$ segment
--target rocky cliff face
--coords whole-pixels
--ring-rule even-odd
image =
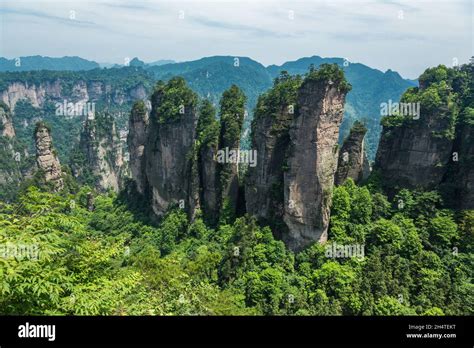
[[[8,196],[7,192],[13,192],[19,184],[21,180],[21,176],[20,165],[22,160],[24,160],[24,154],[17,145],[15,139],[15,131],[13,127],[11,114],[10,110],[6,104],[0,102],[0,156],[1,160],[0,173],[0,188],[1,192]],[[8,199],[13,197],[0,197],[2,199]]]
[[[337,163],[337,142],[339,134],[339,127],[342,121],[344,103],[346,94],[349,89],[342,73],[336,66],[327,66],[317,71],[313,71],[305,80],[299,90],[297,99],[298,111],[290,126],[290,142],[287,163],[288,169],[284,174],[284,219],[289,231],[283,238],[292,250],[298,250],[315,241],[323,242],[327,239],[332,191]]]
[[[325,65],[321,69],[310,72],[304,81],[284,74],[276,81],[273,89],[260,98],[252,128],[252,143],[257,152],[257,165],[249,170],[246,185],[246,200],[247,212],[272,226],[277,236],[283,239],[290,249],[299,250],[316,241],[324,242],[327,237],[332,189],[337,162],[337,141],[342,120],[345,97],[350,87],[345,80],[342,72],[337,66]]]
[[[379,171],[384,184],[389,190],[398,187],[430,189],[436,189],[446,174],[453,155],[453,148],[455,141],[455,127],[458,111],[450,81],[439,78],[447,75],[447,70],[444,66],[440,71],[445,73],[432,75],[432,69],[428,69],[420,78],[420,87],[409,89],[402,97],[399,105],[405,105],[405,111],[397,114],[385,117],[382,121],[383,129],[374,167]],[[419,115],[414,115],[406,112],[410,109],[419,108]]]
[[[170,206],[175,204],[187,210],[191,216],[193,214],[197,202],[193,202],[195,189],[193,185],[197,181],[194,176],[192,162],[196,128],[198,117],[196,107],[197,97],[185,84],[183,78],[174,78],[166,85],[158,86],[152,96],[152,110],[145,145],[145,171],[151,197],[151,203],[154,213],[158,216],[163,215]]]
[[[93,181],[98,190],[105,191],[111,189],[118,193],[123,184],[124,166],[122,151],[122,144],[117,134],[114,121],[111,115],[98,113],[94,118],[89,118],[85,121],[79,145],[80,151],[84,156],[82,163],[75,163],[73,166],[73,174],[80,179],[84,179],[87,176],[93,175]]]
[[[149,123],[149,109],[148,111],[146,105],[143,101],[139,101],[134,104],[130,115],[129,126],[129,131],[127,141],[129,152],[129,165],[132,177],[135,180],[138,192],[144,195],[147,184],[145,170],[145,145],[147,138],[147,130]]]
[[[244,111],[245,98],[240,90],[234,86],[224,93],[221,103],[221,126],[216,119],[214,106],[207,100],[203,101],[198,109],[198,97],[186,84],[183,78],[173,78],[167,83],[158,83],[151,98],[151,112],[148,120],[143,105],[135,105],[131,114],[128,139],[132,177],[135,181],[138,190],[149,203],[156,217],[162,216],[170,207],[175,206],[186,210],[190,219],[194,219],[195,213],[201,208],[207,222],[213,225],[218,221],[220,210],[225,208],[231,217],[236,210],[238,189],[238,163],[221,156],[223,160],[219,162],[218,157],[220,149],[238,149]]]
[[[212,225],[217,222],[218,212],[219,207],[218,200],[218,186],[217,165],[216,158],[218,149],[219,125],[215,117],[216,111],[213,106],[209,101],[204,101],[199,110],[199,119],[197,129],[197,137],[199,146],[197,150],[198,151],[197,164],[199,180],[199,187],[201,208],[207,221]]]
[[[339,152],[338,164],[335,179],[335,185],[342,185],[347,178],[352,178],[357,183],[358,183],[366,179],[370,173],[370,166],[365,152],[364,139],[367,129],[360,123],[356,121],[352,127],[348,136],[345,140]]]
[[[51,184],[55,192],[61,190],[64,186],[60,162],[52,145],[52,140],[49,129],[41,121],[36,127],[34,136],[36,145],[36,162],[39,170],[47,184]]]
[[[9,109],[7,105],[2,103],[0,103],[0,136],[6,137],[9,138],[13,138],[15,135],[15,131],[13,125],[12,117]]]
[[[443,66],[428,69],[419,77],[420,87],[410,89],[402,96],[401,104],[410,105],[419,105],[419,117],[403,114],[385,117],[382,121],[383,129],[374,167],[378,172],[389,194],[396,192],[398,188],[404,187],[431,190],[441,190],[444,202],[453,207],[462,208],[473,208],[473,153],[472,124],[474,124],[474,103],[472,97],[474,89],[473,74],[474,68],[472,62],[457,69],[450,69]]]
[[[221,125],[219,139],[219,150],[222,155],[218,157],[217,171],[219,179],[218,188],[218,202],[221,212],[225,207],[231,215],[236,213],[239,196],[239,161],[238,156],[226,156],[234,151],[234,153],[240,149],[240,141],[243,122],[244,121],[246,97],[236,85],[232,85],[228,90],[224,91],[220,103],[220,119]]]
[[[301,84],[301,78],[283,75],[275,83],[274,87],[259,99],[252,125],[252,148],[257,154],[257,162],[255,167],[249,167],[245,188],[246,208],[248,213],[258,218],[262,223],[272,226],[276,235],[281,239],[287,231],[286,226],[282,222],[284,211],[284,194],[283,190],[284,174],[284,168],[286,164],[286,154],[289,144],[289,128],[296,112],[296,98],[297,90]]]
[[[35,107],[42,108],[47,100],[63,102],[65,99],[69,102],[78,103],[95,102],[102,100],[119,105],[139,99],[145,99],[147,94],[145,86],[141,84],[126,90],[114,88],[108,83],[101,81],[88,81],[84,80],[70,81],[67,79],[55,79],[52,81],[45,81],[38,84],[19,81],[9,83],[5,89],[0,92],[0,100],[9,106],[12,111],[19,100],[26,99]]]
[[[459,167],[458,169],[459,177],[458,185],[459,189],[459,208],[464,209],[474,209],[474,125],[471,123],[467,123],[460,126],[459,141],[460,145],[459,150]],[[471,109],[472,114],[471,116],[474,120],[474,109]]]
[[[422,108],[420,119],[416,120],[408,119],[404,120],[402,125],[392,126],[386,123],[383,129],[374,167],[379,169],[384,183],[388,186],[393,187],[397,186],[413,188],[418,187],[427,189],[434,188],[442,181],[452,154],[453,139],[439,134],[449,127],[449,119],[444,112],[434,111],[427,111]]]
[[[285,161],[285,156],[289,139],[288,129],[293,115],[289,114],[286,106],[282,106],[281,110],[275,116],[275,118],[269,117],[256,118],[253,129],[252,149],[257,150],[257,165],[248,169],[248,179],[246,185],[246,202],[247,212],[257,217],[266,221],[270,221],[274,218],[282,218],[283,210],[283,168]],[[282,125],[280,129],[275,131],[273,126],[276,124]]]

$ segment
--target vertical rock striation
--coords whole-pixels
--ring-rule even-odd
[[[323,242],[327,239],[332,191],[337,163],[337,142],[339,134],[339,127],[342,121],[345,97],[350,88],[345,79],[342,71],[336,65],[326,65],[315,71],[310,72],[299,89],[297,98],[298,112],[290,125],[290,142],[287,163],[288,169],[284,175],[284,220],[290,232],[283,237],[289,247],[294,250],[298,250],[315,241]]]
[[[257,162],[255,167],[249,167],[245,186],[246,208],[247,212],[256,217],[264,224],[271,225],[277,237],[281,238],[286,231],[286,225],[282,223],[284,210],[283,206],[284,202],[283,184],[284,170],[286,163],[286,153],[289,143],[289,128],[295,114],[297,91],[302,81],[300,76],[292,77],[286,73],[282,73],[275,81],[273,88],[259,98],[252,124],[252,150],[256,150],[257,156]]]
[[[218,210],[218,182],[216,156],[218,151],[219,129],[219,124],[215,117],[216,111],[212,104],[207,100],[202,103],[199,112],[199,119],[197,129],[197,135],[199,147],[198,150],[198,168],[201,208],[207,221],[212,225],[217,224]]]
[[[383,185],[390,195],[394,193],[400,188],[405,187],[412,189],[438,190],[442,193],[444,202],[449,206],[465,209],[473,209],[473,163],[474,154],[472,134],[472,126],[474,122],[474,83],[473,64],[471,63],[452,70],[442,65],[427,70],[419,77],[420,87],[408,89],[402,97],[399,105],[410,106],[419,105],[419,118],[400,112],[394,115],[385,117],[382,121],[383,129],[374,167],[379,174]]]
[[[22,174],[21,170],[27,153],[24,147],[16,141],[15,132],[13,125],[11,112],[9,107],[4,103],[0,101],[0,185],[0,190],[1,194],[0,199],[5,200],[13,199],[20,184],[22,179]]]
[[[193,176],[193,164],[196,127],[198,118],[196,109],[197,97],[186,85],[183,78],[173,78],[166,85],[159,84],[152,96],[152,110],[145,145],[145,172],[151,196],[151,203],[154,213],[158,216],[162,216],[172,204],[184,205],[189,214],[193,216],[198,203],[189,198],[196,196],[190,192],[195,191],[194,184],[196,180]]]
[[[124,165],[122,151],[122,144],[119,138],[112,115],[105,113],[97,113],[94,117],[90,117],[85,121],[83,130],[81,134],[79,149],[82,156],[81,161],[76,162],[73,166],[73,172],[75,176],[84,181],[93,181],[88,183],[95,185],[98,190],[105,191],[111,189],[116,192],[120,190],[123,184],[123,175]]]
[[[464,124],[460,127],[459,138],[459,165],[457,178],[459,179],[457,183],[459,193],[458,206],[461,209],[474,209],[474,121],[474,108],[469,108],[465,111],[470,113],[470,122],[466,119]]]
[[[350,88],[344,78],[343,72],[336,65],[324,65],[319,69],[310,71],[303,81],[297,77],[290,77],[285,72],[276,80],[273,88],[259,99],[252,128],[252,145],[257,151],[257,166],[249,169],[246,185],[246,204],[248,213],[271,225],[278,237],[282,238],[290,249],[299,250],[316,241],[325,242],[328,228],[332,189],[337,162],[337,141],[342,120],[345,97]]]
[[[64,182],[62,176],[61,166],[55,150],[53,148],[52,143],[52,139],[49,128],[44,123],[40,122],[36,125],[35,134],[34,132],[36,147],[36,163],[46,183],[52,185],[54,191],[60,191],[64,186]]]
[[[232,85],[228,90],[224,91],[220,103],[220,119],[221,125],[219,139],[219,150],[224,152],[237,151],[240,149],[240,140],[245,111],[245,106],[246,98],[242,91],[236,86]],[[217,164],[217,169],[219,180],[218,189],[218,202],[220,210],[226,209],[232,215],[236,213],[239,191],[239,166],[238,159],[229,157]]]
[[[11,138],[15,137],[15,131],[13,125],[12,116],[9,108],[5,103],[1,102],[0,103],[0,136]]]
[[[163,216],[170,207],[177,205],[187,211],[189,219],[193,220],[198,210],[202,210],[207,222],[214,226],[219,220],[220,213],[224,208],[232,217],[235,213],[239,187],[238,162],[217,161],[218,153],[221,149],[233,149],[238,150],[244,113],[245,96],[235,85],[223,94],[221,102],[221,126],[215,117],[216,112],[210,101],[203,101],[198,109],[198,96],[187,86],[183,78],[177,77],[165,83],[159,81],[151,98],[151,109],[149,120],[143,104],[137,103],[133,108],[130,118],[130,128],[128,139],[132,177],[136,183],[138,191],[150,205],[156,217]]]
[[[436,189],[444,179],[453,155],[453,148],[455,141],[455,130],[458,113],[458,107],[455,101],[456,96],[452,92],[451,82],[447,78],[448,70],[444,67],[429,69],[420,77],[420,88],[409,88],[401,99],[400,104],[412,108],[419,107],[419,115],[415,115],[405,112],[399,112],[395,115],[387,116],[382,120],[383,130],[376,157],[374,168],[380,173],[383,184],[389,191],[401,187],[427,189]],[[438,69],[443,74],[433,73]]]
[[[370,166],[365,152],[364,139],[367,129],[363,124],[358,121],[356,121],[352,127],[348,136],[344,141],[339,153],[338,164],[335,179],[335,185],[342,185],[347,178],[352,178],[357,183],[359,183],[367,178],[370,173]]]
[[[132,177],[135,180],[137,189],[140,194],[144,194],[147,183],[145,172],[145,146],[147,134],[147,128],[149,124],[149,113],[144,102],[142,101],[137,101],[133,106],[130,116],[129,123],[129,131],[127,139],[127,143],[129,151],[129,164]]]

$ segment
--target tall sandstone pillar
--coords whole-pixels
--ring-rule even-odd
[[[344,141],[339,153],[337,170],[335,176],[335,185],[342,185],[348,178],[352,178],[354,182],[359,183],[366,179],[370,173],[370,166],[365,152],[364,139],[367,129],[363,124],[358,121],[356,121],[352,127],[348,136]]]
[[[158,86],[152,96],[152,107],[145,146],[145,170],[151,196],[153,212],[158,216],[162,216],[171,205],[181,205],[192,217],[197,204],[194,200],[196,188],[194,186],[196,182],[193,169],[195,137],[198,115],[196,108],[197,104],[197,96],[186,85],[183,78],[173,78],[165,85]]]
[[[315,71],[310,72],[299,89],[297,98],[298,112],[292,122],[289,131],[290,139],[287,162],[288,169],[284,175],[284,220],[288,228],[288,234],[283,237],[286,243],[292,250],[299,250],[315,241],[326,242],[329,222],[331,200],[338,155],[337,144],[339,133],[339,127],[342,121],[345,97],[350,88],[345,79],[342,71],[336,65],[326,65]]]
[[[147,186],[145,171],[145,145],[147,134],[146,134],[149,122],[149,113],[144,102],[140,100],[134,103],[130,116],[129,123],[129,132],[127,138],[127,143],[129,151],[129,162],[131,174],[136,183],[137,191],[143,195]]]
[[[44,179],[47,184],[51,184],[56,192],[61,190],[64,186],[62,175],[61,166],[55,150],[53,148],[52,143],[52,139],[49,128],[43,123],[39,122],[36,126],[34,137],[35,135],[36,153],[36,162],[39,170],[44,173]]]
[[[291,250],[299,250],[315,242],[324,242],[327,238],[332,190],[337,163],[337,144],[339,133],[339,127],[342,121],[345,97],[350,88],[344,77],[342,70],[335,65],[323,65],[317,70],[311,70],[303,81],[299,78],[282,73],[271,90],[260,98],[252,128],[252,146],[257,152],[257,165],[249,170],[246,182],[246,207],[249,214],[255,216],[264,224],[270,224],[277,237],[282,239]]]

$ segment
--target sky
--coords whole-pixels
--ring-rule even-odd
[[[11,59],[22,56],[39,55],[56,57],[77,56],[103,63],[124,63],[135,56],[146,62],[167,59],[186,61],[214,55],[247,56],[265,65],[278,64],[308,56],[339,57],[385,71],[391,69],[400,73],[403,77],[415,79],[428,67],[443,64],[450,66],[467,62],[474,53],[473,29],[474,13],[473,0],[321,0],[287,1],[259,0],[247,1],[225,0],[217,1],[183,0],[0,0],[0,56]]]

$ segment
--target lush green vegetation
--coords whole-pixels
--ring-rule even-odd
[[[315,69],[312,65],[309,72],[306,77],[305,81],[321,81],[333,83],[337,86],[338,90],[344,93],[348,93],[352,87],[347,81],[345,77],[344,72],[337,64],[322,64],[319,68]]]
[[[240,143],[243,121],[244,123],[246,95],[235,85],[233,85],[223,93],[220,103],[220,122],[219,149],[236,150],[240,148]],[[234,215],[236,208],[227,198],[229,187],[237,174],[235,171],[236,166],[227,163],[223,164],[219,163],[217,166],[218,184],[219,205],[221,212],[220,218],[226,220]]]
[[[474,212],[449,210],[439,192],[399,189],[389,201],[382,189],[376,172],[365,186],[356,186],[352,180],[334,188],[328,243],[323,245],[316,243],[297,254],[289,251],[281,241],[275,239],[270,228],[258,225],[255,220],[247,216],[236,218],[228,200],[224,200],[218,218],[209,226],[200,211],[191,223],[186,212],[177,208],[171,211],[158,223],[150,220],[145,202],[125,189],[118,197],[111,193],[98,195],[88,186],[79,187],[69,174],[65,176],[66,188],[58,194],[51,194],[36,176],[24,182],[15,201],[0,201],[0,314],[119,315],[468,315],[474,315]],[[238,87],[232,86],[221,98],[219,126],[212,103],[205,101],[200,104],[195,155],[202,146],[238,147],[245,109],[245,95]],[[155,122],[173,122],[182,115],[178,106],[197,107],[197,98],[180,77],[158,84],[152,97],[158,106],[151,112]],[[303,81],[282,72],[275,81],[274,88],[259,99],[255,117],[272,117],[278,110],[276,106],[295,104],[297,90]],[[463,94],[456,102],[461,106],[459,116],[464,124],[472,124],[473,112],[464,101],[470,97],[461,79],[454,77],[447,82],[442,68],[421,78],[422,83],[438,84],[435,92],[427,94],[428,103],[435,94],[449,99]],[[309,74],[313,79],[330,79],[342,88],[348,88],[337,67],[326,66]],[[30,128],[36,119],[48,117],[26,103],[19,103]],[[328,246],[358,246],[357,255],[328,255]],[[111,127],[111,116],[99,114],[96,124],[104,131]],[[232,173],[220,170],[221,188]],[[9,144],[1,138],[0,148],[8,155]],[[417,90],[409,90],[404,98],[418,98]],[[144,104],[137,103],[135,111],[144,112]],[[17,127],[22,141],[27,131]],[[94,178],[86,179],[81,184],[92,184]],[[444,84],[453,88],[444,95]],[[80,162],[80,153],[70,152]],[[56,147],[55,126],[51,124]]]
[[[196,94],[186,85],[186,81],[181,77],[177,77],[170,79],[166,84],[161,81],[157,82],[152,98],[152,105],[157,107],[152,110],[153,119],[160,123],[165,123],[180,120],[184,114],[189,114],[190,110],[194,110],[196,107],[198,99]]]
[[[421,110],[421,117],[434,116],[444,121],[445,127],[440,131],[433,132],[433,136],[454,139],[459,116],[463,112],[469,114],[469,110],[462,111],[472,104],[472,67],[469,65],[465,65],[459,68],[448,68],[442,64],[437,67],[429,68],[419,78],[420,88],[416,87],[409,88],[402,96],[400,101],[403,103],[419,103]],[[393,116],[387,116],[382,119],[381,123],[385,128],[397,127],[414,122],[411,116],[397,115]]]
[[[356,186],[350,179],[342,186],[335,188],[329,243],[365,245],[364,258],[327,258],[324,246],[316,244],[297,254],[288,251],[282,242],[275,240],[269,228],[259,228],[251,218],[243,217],[211,229],[199,218],[189,224],[184,211],[173,210],[156,226],[148,224],[136,216],[112,194],[95,196],[94,210],[87,209],[87,186],[75,194],[52,195],[32,186],[22,194],[17,204],[0,204],[0,245],[35,246],[38,258],[0,257],[0,310],[2,314],[22,314],[185,315],[189,314],[208,315],[399,315],[403,314],[434,315],[472,315],[474,311],[473,263],[474,215],[472,211],[454,213],[444,208],[437,192],[414,192],[402,189],[391,203],[382,193]]]
[[[38,56],[32,56],[22,57],[15,59],[6,59],[0,56],[0,71],[13,71],[46,70],[52,70],[59,71],[66,70],[70,71],[85,70],[90,70],[95,68],[99,68],[99,64],[79,57],[65,57],[57,58],[47,57],[36,55]]]
[[[303,81],[303,78],[299,75],[289,75],[286,71],[282,71],[279,76],[274,79],[273,87],[259,97],[254,113],[254,121],[262,117],[271,117],[275,118],[277,114],[283,111],[290,113],[289,107],[292,106],[291,113],[297,113],[297,92]]]
[[[197,135],[197,141],[200,147],[204,147],[217,146],[219,138],[219,123],[216,118],[216,110],[210,101],[206,100],[203,100],[200,106],[199,111],[199,118],[196,131]]]
[[[4,90],[11,83],[17,81],[37,86],[48,81],[53,82],[60,78],[63,90],[72,92],[72,87],[77,81],[94,82],[105,82],[111,86],[112,91],[119,91],[106,99],[96,101],[96,110],[106,110],[116,114],[117,125],[121,130],[125,125],[131,104],[110,103],[110,99],[119,98],[121,93],[126,93],[141,83],[147,92],[151,91],[156,79],[167,80],[177,76],[183,77],[191,88],[202,98],[210,100],[214,105],[218,105],[222,93],[233,84],[237,85],[247,96],[246,106],[250,116],[244,120],[241,146],[245,148],[250,148],[248,132],[252,118],[252,112],[257,104],[258,97],[272,86],[272,79],[277,78],[282,70],[292,75],[305,74],[312,63],[316,68],[324,63],[337,64],[342,68],[348,81],[353,87],[347,96],[344,120],[341,128],[340,143],[347,135],[354,120],[363,120],[368,128],[367,138],[369,159],[374,159],[381,129],[379,104],[390,100],[397,101],[406,89],[414,84],[402,78],[396,73],[389,70],[386,74],[358,63],[346,62],[340,58],[309,57],[286,63],[281,66],[270,66],[266,68],[257,62],[245,57],[215,56],[192,61],[158,66],[136,66],[133,59],[129,67],[117,67],[106,69],[95,69],[84,71],[20,71],[16,68],[0,74],[0,90]],[[63,62],[42,59],[41,63],[47,70],[54,66],[58,70],[89,69],[91,62],[83,62],[73,57],[69,60],[62,58]],[[64,154],[59,141],[56,141],[61,158]],[[24,60],[24,69],[36,69],[38,64],[30,68]]]

